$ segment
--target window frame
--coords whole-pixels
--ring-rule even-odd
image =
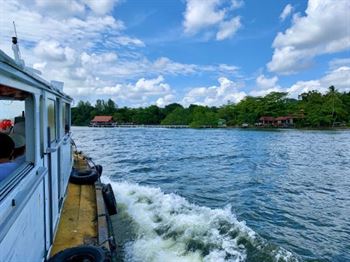
[[[63,117],[64,121],[64,127],[63,125],[65,135],[70,133],[71,127],[71,117],[70,113],[71,111],[71,107],[70,103],[63,101],[63,105],[65,113]]]
[[[27,91],[28,95],[24,100],[24,104],[25,128],[25,141],[26,145],[25,154],[25,160],[19,164],[19,166],[3,180],[0,183],[0,202],[6,197],[9,192],[18,185],[23,178],[27,176],[34,167],[36,151],[35,146],[35,135],[33,125],[34,127],[36,122],[35,111],[36,104],[35,99],[35,94]],[[8,87],[13,89],[20,90],[20,89],[12,87]],[[3,98],[2,101],[7,100]]]
[[[47,134],[50,136],[50,143],[52,144],[57,143],[58,139],[58,131],[59,127],[58,122],[58,115],[57,104],[57,100],[52,98],[50,98],[48,97],[46,101],[46,107],[45,107],[47,119],[47,127],[50,128],[50,133]],[[52,115],[54,118],[52,122],[54,123],[54,130],[53,132],[50,126],[50,122],[49,118],[50,118],[49,106],[49,101],[53,102],[53,115]],[[52,133],[55,136],[53,137],[52,138]]]

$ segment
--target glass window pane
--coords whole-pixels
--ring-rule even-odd
[[[61,133],[62,137],[65,133],[66,117],[66,107],[65,105],[67,104],[63,103],[62,102],[61,111],[61,123],[62,129],[61,127],[62,132],[61,130],[62,134]]]
[[[34,147],[27,142],[31,140],[26,133],[26,125],[32,125],[33,119],[31,117],[34,110],[31,96],[29,93],[13,88],[0,85],[0,160],[0,191],[4,189],[4,188],[11,179],[18,174],[25,165],[26,160],[29,161],[27,152],[34,152]]]
[[[49,129],[50,127],[50,141],[52,142],[56,140],[56,112],[55,101],[50,99],[48,99],[47,102],[48,124]]]
[[[65,133],[69,133],[70,129],[70,104],[65,104],[65,123],[64,127],[65,129]]]

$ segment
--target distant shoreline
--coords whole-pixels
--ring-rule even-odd
[[[81,126],[87,125],[96,126],[113,126],[124,125],[132,127],[134,125],[141,126],[158,127],[158,125],[164,125],[175,128],[180,125],[186,128],[209,128],[214,127],[225,128],[223,127],[234,128],[238,127],[247,128],[294,128],[318,130],[331,129],[345,129],[350,127],[350,92],[339,93],[334,86],[330,86],[328,92],[323,94],[315,90],[300,94],[298,99],[290,99],[285,92],[273,92],[260,97],[254,97],[248,96],[236,104],[230,103],[219,106],[207,106],[192,104],[186,107],[180,104],[176,103],[169,104],[163,107],[159,107],[156,105],[151,105],[147,107],[132,108],[125,107],[119,108],[111,98],[106,101],[98,99],[94,107],[88,102],[80,101],[77,106],[72,108],[72,123]]]
[[[293,127],[287,128],[275,127],[277,128],[271,127],[247,127],[245,128],[237,126],[219,127],[192,127],[188,126],[186,127],[182,126],[176,127],[175,125],[171,127],[167,125],[133,125],[135,126],[127,125],[118,125],[120,126],[110,127],[90,127],[93,128],[109,128],[107,129],[114,128],[131,128],[129,129],[136,128],[156,128],[177,129],[211,129],[240,129],[245,130],[266,131],[286,130],[290,130],[321,131],[333,131],[350,130],[350,127],[333,127],[335,128],[329,127]],[[73,125],[73,127],[89,127],[91,126],[85,125]]]

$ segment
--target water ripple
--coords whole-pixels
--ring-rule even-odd
[[[74,137],[80,149],[86,152],[105,168],[104,174],[118,183],[124,181],[150,187],[159,187],[164,193],[174,193],[199,206],[217,209],[222,209],[229,204],[237,218],[271,243],[292,251],[306,260],[315,261],[350,261],[350,153],[350,131],[308,131],[286,130],[271,131],[231,130],[210,130],[132,129],[100,129],[74,128]],[[194,247],[202,243],[196,242],[186,242],[190,250],[198,250]],[[159,236],[165,237],[170,231],[166,228]],[[163,246],[171,242],[158,242]],[[149,189],[135,187],[142,191]],[[128,242],[127,246],[133,246]]]

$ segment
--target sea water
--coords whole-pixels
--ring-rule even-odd
[[[350,131],[250,130],[228,129],[214,129],[200,130],[196,129],[104,128],[80,128],[73,128],[73,137],[79,148],[104,167],[103,180],[112,184],[117,199],[119,212],[114,228],[117,238],[119,255],[117,260],[128,261],[318,261],[350,261]]]

